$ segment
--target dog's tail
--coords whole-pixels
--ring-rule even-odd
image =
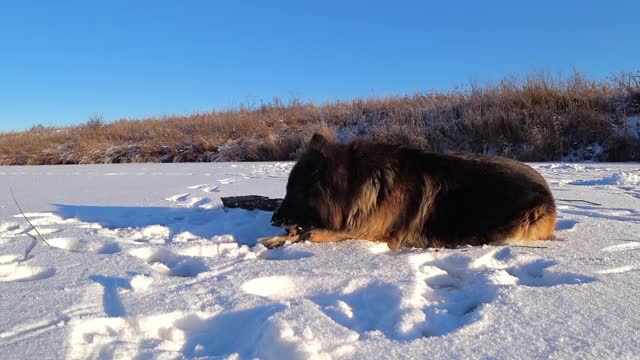
[[[557,221],[556,209],[554,205],[546,204],[542,204],[524,212],[523,216],[516,222],[514,231],[509,238],[514,241],[539,240],[549,240],[554,238],[553,233],[555,229]]]

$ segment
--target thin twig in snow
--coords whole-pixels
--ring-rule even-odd
[[[593,205],[599,206],[603,205],[601,204],[585,200],[579,199],[556,199],[557,201],[574,202],[582,202]]]
[[[26,215],[19,204],[11,187],[9,187],[10,192],[15,204],[18,209],[20,213],[26,221],[37,234],[40,240],[42,240],[46,245],[50,245],[31,222]],[[31,244],[27,249],[25,253],[24,260],[26,260],[29,254],[34,247],[37,243],[38,238],[28,232],[27,231],[27,235],[31,236],[35,240]]]

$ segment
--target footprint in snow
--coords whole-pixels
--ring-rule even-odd
[[[31,223],[39,229],[45,226],[60,225],[65,224],[75,224],[79,222],[76,218],[71,218],[65,219],[51,212],[31,212],[33,213],[17,214],[13,217],[21,219],[25,216],[29,219]],[[52,229],[51,232],[56,232],[57,229]],[[30,228],[30,226],[27,227]]]
[[[184,193],[182,194],[178,194],[164,199],[168,201],[176,202],[178,206],[191,208],[198,207],[204,209],[211,209],[216,207],[209,198],[196,196],[192,196],[188,193]]]
[[[499,290],[506,287],[523,286],[546,287],[587,283],[596,279],[579,274],[556,272],[548,269],[557,263],[552,261],[514,254],[510,248],[493,249],[479,257],[472,257],[456,252],[446,256],[426,254],[426,259],[418,257],[413,261],[417,280],[423,280],[426,287],[423,295],[428,305],[422,309],[426,315],[426,320],[422,325],[422,333],[427,336],[438,336],[448,334],[472,323],[484,320],[483,307],[497,298]]]
[[[204,187],[209,185],[207,184],[200,184],[196,185],[189,186],[186,188],[194,190],[203,188]]]
[[[626,242],[619,244],[614,245],[603,248],[602,251],[609,252],[620,252],[625,251],[640,250],[640,242],[632,241],[626,241]]]
[[[545,287],[588,283],[596,279],[578,274],[549,271],[555,262],[514,254],[510,248],[494,248],[487,252],[470,256],[457,251],[422,253],[410,257],[409,261],[415,280],[403,285],[368,278],[354,279],[337,291],[316,294],[315,289],[326,283],[296,276],[269,276],[247,281],[242,286],[243,292],[279,301],[303,298],[307,298],[315,303],[323,313],[337,323],[365,337],[381,334],[390,339],[409,340],[427,336],[439,336],[451,333],[473,323],[484,320],[486,316],[483,310],[486,305],[496,300],[501,289],[518,286]]]
[[[596,272],[599,274],[619,274],[640,270],[640,268],[629,265],[625,266],[618,267],[614,268],[606,269]]]
[[[72,251],[74,252],[80,250],[81,245],[79,240],[75,238],[67,237],[58,237],[56,238],[51,238],[47,240],[48,244],[55,247],[65,250]]]
[[[185,256],[195,258],[207,258],[220,257],[235,258],[252,259],[256,258],[256,254],[246,245],[240,245],[234,241],[228,241],[230,242],[223,241],[217,242],[215,236],[213,239],[204,243],[200,244],[178,247],[173,250],[174,253],[180,256]],[[222,237],[218,239],[223,239]]]
[[[165,200],[175,202],[181,202],[185,201],[189,198],[190,194],[191,193],[180,193],[182,194],[178,194],[165,198]]]
[[[22,255],[2,255],[0,258],[0,282],[18,282],[39,280],[49,278],[55,274],[55,269],[36,266],[27,264],[28,260],[25,262],[19,261],[22,259]]]
[[[197,258],[188,256],[177,255],[165,248],[155,248],[148,247],[144,248],[131,249],[130,254],[147,262],[154,270],[171,276],[184,277],[195,277],[199,274],[209,270],[208,266],[201,260]]]
[[[187,200],[184,205],[188,206],[189,207],[200,207],[207,204],[211,203],[211,200],[207,198],[201,197],[192,197]]]
[[[176,311],[145,316],[138,316],[129,318],[117,317],[83,318],[70,323],[66,359],[105,358],[176,358],[185,359],[222,358],[236,359],[274,357],[277,352],[256,353],[256,346],[265,336],[265,330],[272,333],[279,323],[269,319],[286,308],[282,305],[260,306],[248,309],[225,311],[218,313],[191,311]],[[308,354],[308,352],[295,353],[286,348],[284,354]]]
[[[200,190],[207,193],[217,192],[221,191],[220,190],[219,186],[217,186],[209,184],[197,184],[199,185],[195,185],[187,187],[188,189],[197,190],[195,189]]]
[[[116,242],[105,242],[103,245],[98,248],[96,252],[99,254],[110,255],[120,253],[122,250],[121,246]]]
[[[120,253],[122,250],[121,246],[117,242],[111,241],[89,241],[71,237],[57,237],[46,239],[48,244],[53,247],[72,252],[91,252],[99,254],[110,255]]]
[[[252,279],[242,284],[242,290],[246,293],[278,301],[284,301],[305,298],[310,301],[331,320],[342,327],[347,328],[364,337],[378,333],[384,334],[388,338],[401,340],[421,337],[422,333],[414,333],[409,323],[417,317],[425,318],[419,309],[407,307],[403,304],[403,291],[400,286],[376,279],[364,278],[356,278],[351,280],[342,288],[318,294],[316,290],[326,285],[327,281],[322,277],[306,277],[286,275],[276,275]]]
[[[556,225],[556,231],[574,231],[576,226],[579,222],[574,220],[562,219],[558,221]]]
[[[292,246],[287,246],[285,247],[280,247],[266,251],[260,257],[261,259],[268,260],[298,260],[312,257],[314,254],[310,252],[306,251],[294,250]]]

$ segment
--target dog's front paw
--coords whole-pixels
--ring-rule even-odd
[[[284,245],[286,241],[290,241],[292,237],[284,236],[277,236],[273,237],[266,237],[258,239],[258,242],[263,245],[269,249],[271,249]]]

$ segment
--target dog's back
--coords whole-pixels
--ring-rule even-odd
[[[451,155],[423,154],[420,168],[433,185],[437,192],[431,214],[426,221],[424,230],[430,246],[457,246],[463,244],[477,245],[489,243],[501,243],[509,241],[547,239],[551,237],[556,224],[556,212],[553,196],[544,178],[532,168],[518,161],[505,158],[475,155]]]

